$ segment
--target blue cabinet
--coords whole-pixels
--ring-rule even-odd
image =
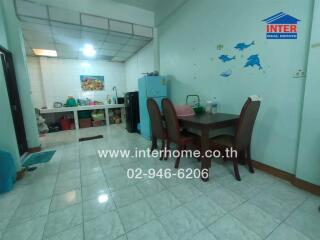
[[[167,83],[165,79],[163,77],[159,76],[146,76],[144,77],[143,77],[138,80],[139,94],[139,98],[140,120],[140,127],[142,136],[146,138],[147,139],[151,139],[151,128],[149,116],[147,108],[147,98],[151,98],[155,99],[161,110],[161,101],[162,99],[167,97]]]

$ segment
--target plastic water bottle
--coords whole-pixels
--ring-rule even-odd
[[[206,103],[206,112],[208,113],[212,113],[213,111],[213,102],[208,100]]]
[[[217,113],[218,111],[218,102],[216,97],[214,97],[212,103],[212,111],[213,113]]]

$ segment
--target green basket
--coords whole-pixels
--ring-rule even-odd
[[[203,114],[205,112],[205,108],[201,106],[197,107],[194,107],[193,109],[195,113],[195,114],[200,115],[198,114]]]

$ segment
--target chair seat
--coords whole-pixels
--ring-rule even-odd
[[[210,139],[210,143],[211,147],[216,148],[229,148],[234,146],[234,136],[230,135],[221,135],[214,137]]]

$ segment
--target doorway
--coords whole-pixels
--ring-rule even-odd
[[[22,112],[20,100],[18,89],[13,61],[12,55],[9,51],[5,49],[0,46],[0,53],[2,65],[6,82],[7,90],[9,98],[10,105],[13,122],[20,155],[21,156],[28,151],[25,129],[24,125]]]

